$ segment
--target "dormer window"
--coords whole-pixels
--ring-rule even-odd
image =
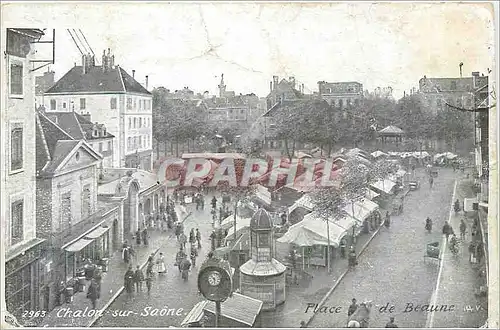
[[[102,133],[102,134],[104,138],[107,134],[106,128],[103,128]]]
[[[98,137],[99,135],[97,128],[94,128],[93,131],[93,137]]]

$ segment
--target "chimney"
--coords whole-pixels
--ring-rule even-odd
[[[479,72],[472,72],[472,76],[475,77],[479,77]]]
[[[270,92],[274,91],[273,90],[273,83],[274,82],[270,81]]]
[[[87,72],[87,60],[86,55],[82,55],[82,64],[83,74],[86,74]]]
[[[301,93],[304,94],[304,85],[302,82],[301,87]]]
[[[103,49],[102,62],[102,67],[103,71],[106,71],[107,61],[106,55],[106,51],[104,50]]]
[[[113,68],[114,68],[114,62],[115,56],[113,55],[111,56],[111,60],[110,67]]]
[[[132,70],[132,76],[135,80],[135,70]]]
[[[148,75],[146,75],[145,78],[145,88],[148,89]]]
[[[277,76],[273,76],[273,90],[276,90],[278,83],[278,81],[279,77]]]
[[[294,88],[295,90],[295,77],[291,76],[289,77],[289,81],[293,89]]]
[[[460,62],[459,67],[460,74],[460,78],[462,78],[462,70],[463,62]]]
[[[89,112],[88,111],[85,115],[82,111],[81,115],[83,118],[89,121],[91,121],[91,116]]]

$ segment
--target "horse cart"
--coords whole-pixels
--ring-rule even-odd
[[[436,260],[440,260],[440,243],[438,242],[433,242],[426,245],[426,251],[424,255],[424,263],[428,257],[429,258]]]
[[[367,328],[369,327],[369,323],[370,313],[372,307],[372,303],[370,300],[369,302],[365,302],[361,303],[352,315],[348,318],[347,327],[348,328]]]

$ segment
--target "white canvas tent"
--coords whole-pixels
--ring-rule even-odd
[[[396,184],[397,183],[389,179],[383,179],[385,180],[380,180],[370,185],[372,187],[387,194],[391,194],[392,192],[392,190]]]
[[[388,154],[381,151],[374,151],[376,152],[372,152],[371,154],[374,158],[378,158],[384,156],[388,156]]]
[[[355,219],[359,222],[358,225],[366,219],[372,212],[376,211],[379,207],[377,204],[365,198],[361,199],[363,200],[351,202],[347,202],[343,210],[351,217]]]

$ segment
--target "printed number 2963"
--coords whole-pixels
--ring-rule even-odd
[[[24,311],[22,315],[23,318],[30,318],[45,317],[46,313],[46,311],[34,311],[30,310],[32,311]]]

